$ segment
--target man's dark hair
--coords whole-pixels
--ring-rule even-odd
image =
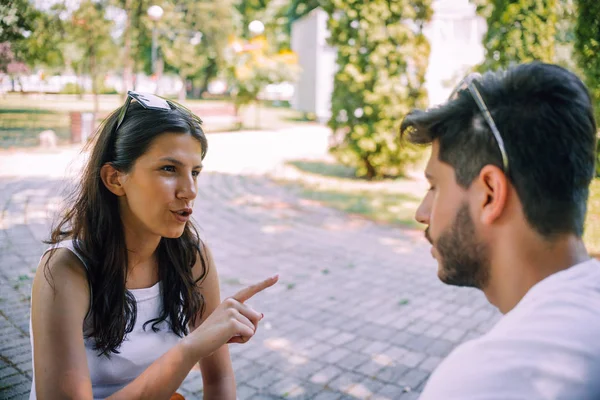
[[[527,221],[539,233],[548,239],[570,232],[582,237],[590,184],[595,172],[597,130],[590,96],[585,86],[576,75],[559,66],[535,62],[512,67],[505,71],[489,72],[475,82],[503,138],[509,162],[508,177],[514,186],[522,203]],[[438,139],[440,145],[439,160],[454,167],[457,183],[467,188],[485,165],[492,164],[502,169],[502,157],[492,132],[469,91],[461,90],[457,97],[441,106],[423,111],[414,109],[402,122],[399,135],[414,144],[429,144]]]

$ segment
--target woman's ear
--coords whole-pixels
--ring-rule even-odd
[[[108,190],[117,196],[124,196],[125,192],[121,181],[122,179],[122,173],[113,167],[110,163],[105,163],[101,168],[100,175],[103,183]]]

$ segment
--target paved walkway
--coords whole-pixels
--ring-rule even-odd
[[[281,276],[279,285],[253,298],[252,304],[266,315],[260,329],[250,344],[230,346],[237,379],[239,399],[416,399],[431,371],[457,344],[486,332],[498,318],[498,314],[478,291],[444,286],[436,278],[436,267],[422,233],[379,225],[300,199],[292,190],[274,184],[267,175],[286,159],[323,156],[327,143],[327,131],[317,127],[274,132],[212,135],[194,213],[205,239],[213,250],[220,276],[223,296],[231,295],[244,285],[277,273]],[[31,381],[31,361],[28,328],[31,283],[43,246],[40,241],[48,235],[51,218],[73,178],[65,176],[65,166],[70,163],[70,175],[75,175],[82,159],[77,157],[78,149],[72,148],[53,152],[0,153],[0,399],[27,399]],[[202,384],[200,374],[193,370],[181,389],[188,399],[201,398]]]

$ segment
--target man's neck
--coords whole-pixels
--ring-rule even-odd
[[[491,279],[484,291],[489,301],[505,314],[513,309],[533,286],[553,274],[585,261],[590,258],[581,239],[571,235],[549,242],[538,238],[534,238],[528,237],[513,238],[512,243],[505,243],[506,248],[496,250],[497,256],[491,266]]]

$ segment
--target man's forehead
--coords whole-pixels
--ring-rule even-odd
[[[425,173],[426,177],[434,176],[439,163],[439,158],[438,156],[439,152],[438,147],[434,141],[430,149],[430,153],[428,161],[425,169]]]
[[[432,144],[429,158],[424,172],[427,179],[442,179],[450,176],[449,174],[454,175],[454,168],[449,164],[440,160],[439,153],[439,141],[435,140]]]

